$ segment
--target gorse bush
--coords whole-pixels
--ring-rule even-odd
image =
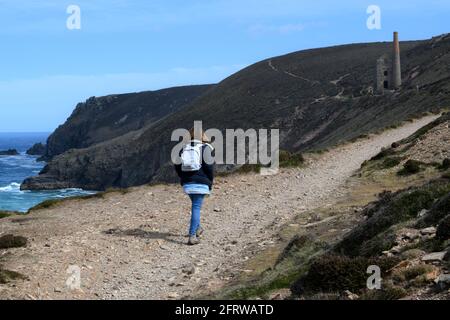
[[[63,199],[50,199],[44,201],[29,209],[29,212],[42,209],[46,209],[51,208],[63,201]]]
[[[0,211],[0,219],[3,218],[4,218],[8,217],[12,215],[12,213],[4,211]]]
[[[342,292],[346,290],[357,292],[365,288],[368,276],[367,271],[368,267],[372,265],[378,265],[383,273],[389,270],[397,264],[399,260],[395,258],[371,258],[357,257],[353,258],[337,255],[323,255],[313,261],[307,274],[292,285],[291,289],[293,293],[298,295],[306,293],[325,292]]]
[[[394,142],[393,144],[392,142],[391,148],[395,149],[401,146],[400,145],[398,142]]]
[[[440,167],[441,170],[446,170],[450,169],[450,160],[449,158],[445,158],[447,159],[444,159]]]
[[[370,159],[371,161],[380,160],[388,156],[393,155],[397,152],[394,149],[390,148],[383,148],[380,153],[379,153]]]
[[[279,155],[279,163],[280,167],[295,167],[303,165],[303,164],[305,160],[302,154],[298,153],[292,153],[288,151],[282,150],[280,150]]]
[[[292,153],[288,151],[284,150],[279,150],[279,167],[283,168],[294,167],[298,167],[303,165],[305,160],[301,153]],[[240,173],[259,173],[264,166],[260,164],[244,164],[238,168],[235,172]],[[231,172],[225,172],[218,175],[226,176]]]
[[[422,162],[415,160],[409,160],[404,164],[403,169],[398,172],[398,175],[410,175],[415,174],[421,171],[422,171]]]
[[[439,240],[445,240],[450,239],[450,212],[448,215],[439,222],[436,233],[436,238]]]
[[[425,264],[419,264],[405,269],[401,269],[397,271],[395,271],[393,275],[393,279],[398,282],[410,281],[422,275],[429,273],[433,271],[433,266]]]
[[[398,166],[401,163],[402,159],[403,158],[397,157],[389,157],[385,159],[381,165],[381,166],[383,169],[387,169]]]
[[[20,279],[24,280],[28,278],[27,277],[17,272],[3,269],[2,268],[0,265],[0,284],[6,284],[11,281],[14,280]]]
[[[26,245],[27,243],[27,238],[20,236],[14,236],[10,234],[8,234],[1,237],[0,238],[0,249],[4,249],[22,247]]]
[[[418,221],[416,225],[418,228],[422,228],[435,225],[450,213],[450,193],[448,193],[439,198],[434,204],[428,213]]]

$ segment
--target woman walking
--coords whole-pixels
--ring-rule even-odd
[[[201,209],[205,196],[211,193],[214,177],[214,170],[213,147],[208,144],[209,140],[203,131],[196,140],[194,129],[190,129],[190,139],[189,143],[184,146],[180,153],[180,164],[175,165],[176,172],[180,178],[180,182],[183,187],[184,192],[190,197],[192,203],[191,216],[188,245],[195,245],[199,243],[199,238],[204,231],[200,224]]]

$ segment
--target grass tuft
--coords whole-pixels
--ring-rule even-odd
[[[0,266],[0,284],[6,284],[11,281],[16,280],[25,280],[28,278],[27,277],[17,272],[4,269]]]
[[[412,175],[420,172],[423,171],[423,166],[422,168],[423,163],[419,161],[415,160],[408,160],[400,171],[398,171],[398,175],[403,176]]]
[[[1,237],[0,238],[0,249],[18,248],[26,246],[27,242],[27,238],[20,236],[14,236],[10,234],[8,234]]]
[[[398,300],[406,296],[407,296],[407,291],[404,289],[400,287],[394,286],[385,286],[387,287],[380,289],[382,290],[366,290],[364,294],[360,296],[359,300],[384,300],[382,301],[391,300]]]

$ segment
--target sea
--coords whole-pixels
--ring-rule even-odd
[[[95,193],[94,191],[88,191],[73,188],[48,191],[20,191],[20,185],[23,180],[28,177],[37,175],[45,165],[45,162],[37,162],[37,156],[28,156],[25,151],[36,143],[40,142],[45,143],[50,133],[0,133],[0,151],[11,149],[15,149],[21,154],[14,156],[0,156],[0,211],[9,211],[26,212],[32,207],[46,200],[53,199],[58,199]]]

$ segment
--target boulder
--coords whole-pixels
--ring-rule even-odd
[[[450,274],[441,274],[435,281],[436,285],[439,290],[446,290],[450,288]]]
[[[429,228],[425,228],[421,230],[420,229],[420,233],[423,235],[432,235],[436,233],[436,228],[434,227],[427,227]]]
[[[36,143],[30,148],[25,152],[29,155],[33,155],[40,156],[44,155],[46,151],[46,147],[44,144],[40,143]]]
[[[6,150],[0,151],[0,156],[12,156],[17,155],[19,154],[17,150],[15,149],[10,149]]]
[[[441,251],[443,252],[434,252],[426,255],[421,258],[422,261],[430,263],[435,262],[439,262],[443,261],[445,256],[447,252],[445,251]]]

